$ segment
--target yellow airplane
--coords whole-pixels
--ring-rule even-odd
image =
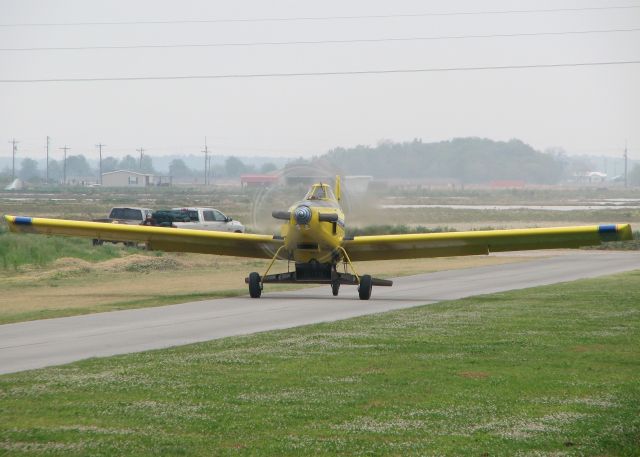
[[[271,216],[284,221],[280,235],[270,235],[218,232],[184,229],[12,216],[4,216],[11,231],[16,232],[87,237],[100,240],[145,242],[149,249],[177,252],[189,252],[272,259],[263,276],[253,271],[246,279],[251,297],[260,298],[265,283],[311,283],[330,284],[333,295],[337,297],[341,284],[357,285],[360,299],[369,300],[373,286],[391,286],[393,281],[357,274],[352,262],[359,261],[473,255],[487,254],[493,252],[561,248],[574,248],[599,244],[603,241],[633,240],[630,224],[436,233],[345,237],[345,215],[340,207],[340,179],[336,177],[336,196],[327,183],[314,183],[304,199],[291,206],[288,211],[274,211]],[[268,274],[277,259],[294,262],[295,268],[284,273]],[[344,271],[337,271],[342,263]]]

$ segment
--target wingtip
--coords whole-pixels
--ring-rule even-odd
[[[634,239],[632,229],[630,224],[618,224],[617,227],[618,237],[620,241],[629,241]]]
[[[30,217],[19,216],[5,215],[4,218],[7,224],[10,231],[13,232],[18,232],[23,231],[17,226],[31,226],[33,223],[33,219]]]

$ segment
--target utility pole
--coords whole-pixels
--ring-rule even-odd
[[[49,182],[49,152],[50,138],[48,135],[46,138],[46,176],[45,183],[48,184]]]
[[[143,154],[145,150],[141,146],[140,148],[135,150],[138,152],[139,152],[140,156],[139,161],[139,169],[142,170],[142,164]]]
[[[625,140],[624,159],[624,178],[625,188],[629,187],[628,186],[628,156],[627,143]]]
[[[102,148],[107,146],[101,143],[100,143],[95,146],[99,149],[99,184],[102,185]]]
[[[64,151],[63,166],[63,185],[66,185],[66,165],[67,155],[67,151],[71,149],[70,147],[67,147],[66,143],[65,146],[61,148],[58,148]]]
[[[208,157],[209,152],[207,144],[207,140],[205,136],[205,143],[204,150],[201,152],[204,152],[205,156],[204,180],[205,187],[206,186],[208,185],[208,177],[209,159],[209,155]]]
[[[15,138],[8,142],[12,144],[12,183],[15,179],[15,157],[17,150],[17,145],[19,142],[15,140]]]

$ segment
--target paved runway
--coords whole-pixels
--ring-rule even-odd
[[[167,306],[0,325],[0,373],[8,373],[66,363],[92,357],[99,357],[162,348],[231,336],[342,319],[470,296],[524,288],[616,273],[640,268],[640,255],[635,252],[578,251],[567,254],[517,263],[448,271],[397,278],[393,287],[375,287],[370,301],[358,301],[356,287],[343,286],[339,297],[332,297],[329,286],[286,292],[264,294],[260,300],[244,297],[203,301]]]

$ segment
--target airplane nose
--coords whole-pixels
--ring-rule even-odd
[[[294,210],[294,218],[297,224],[302,225],[306,225],[310,223],[312,214],[310,208],[306,206],[300,206]]]

